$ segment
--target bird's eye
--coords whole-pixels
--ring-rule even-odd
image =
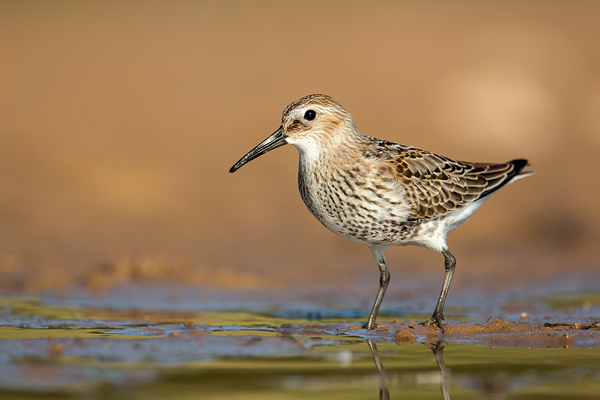
[[[312,110],[309,110],[305,112],[304,117],[306,120],[310,121],[314,120],[316,116],[316,112]]]

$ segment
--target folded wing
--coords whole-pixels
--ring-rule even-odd
[[[391,166],[397,179],[402,182],[405,187],[411,206],[410,218],[414,220],[429,219],[444,215],[453,210],[459,209],[473,202],[488,196],[505,185],[518,176],[528,174],[521,171],[527,164],[527,160],[518,159],[502,164],[495,164],[475,163],[456,161],[419,149],[396,145],[393,152],[379,152],[380,157]]]

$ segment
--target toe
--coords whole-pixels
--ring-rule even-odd
[[[442,332],[443,333],[444,331],[442,322],[443,316],[434,314],[430,319],[422,323],[422,325],[426,326],[430,326],[434,325],[438,327]]]

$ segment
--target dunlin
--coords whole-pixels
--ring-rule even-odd
[[[424,325],[436,325],[443,331],[443,310],[455,266],[455,259],[447,248],[446,235],[464,223],[490,195],[508,183],[531,174],[522,171],[528,160],[520,159],[500,164],[461,162],[417,148],[382,140],[360,133],[354,124],[352,116],[335,98],[321,94],[312,94],[295,101],[284,108],[281,127],[241,158],[229,171],[234,172],[250,161],[278,147],[289,144],[297,148],[300,154],[298,181],[301,196],[308,209],[325,227],[342,237],[368,246],[376,259],[380,272],[380,285],[373,307],[366,324],[366,329],[375,329],[377,314],[390,279],[383,252],[391,245],[413,245],[425,247],[443,254],[445,258],[445,276],[440,296],[432,316]]]

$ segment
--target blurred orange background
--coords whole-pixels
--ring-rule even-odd
[[[222,2],[2,1],[0,9],[0,289],[60,289],[82,284],[95,290],[133,281],[189,283],[216,287],[260,289],[294,284],[353,285],[364,277],[377,286],[378,270],[367,247],[340,239],[321,226],[305,208],[296,189],[297,151],[290,145],[264,156],[231,175],[228,167],[279,126],[282,109],[290,102],[309,93],[326,93],[338,99],[352,114],[362,133],[430,150],[460,160],[498,162],[527,157],[537,174],[499,191],[463,228],[450,235],[449,244],[459,263],[454,285],[465,287],[478,278],[489,285],[596,271],[600,258],[600,182],[600,2],[347,2],[226,1]],[[425,274],[442,277],[443,257],[422,248],[393,248],[386,253],[394,280]]]

